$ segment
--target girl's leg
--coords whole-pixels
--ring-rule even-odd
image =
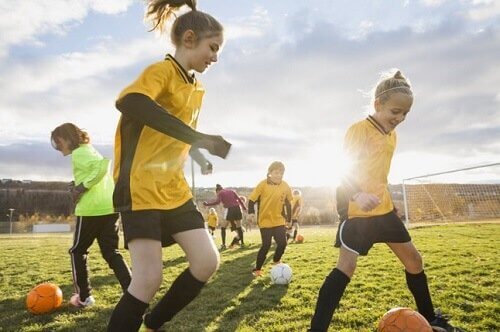
[[[73,246],[68,250],[71,257],[72,271],[73,282],[75,293],[79,295],[81,301],[85,301],[90,294],[91,290],[87,262],[88,249],[92,244],[95,238],[96,230],[95,224],[87,220],[87,217],[78,216],[73,240]]]
[[[114,272],[124,292],[127,290],[131,280],[131,273],[127,264],[118,250],[119,238],[118,232],[119,228],[118,223],[118,213],[106,216],[102,216],[100,221],[102,226],[101,230],[97,238],[101,253],[103,257]]]
[[[285,225],[280,227],[276,228],[273,229],[273,236],[275,241],[277,245],[273,258],[273,262],[276,263],[280,261],[283,254],[287,245],[287,241]]]
[[[418,311],[429,321],[431,321],[435,319],[434,309],[428,286],[426,275],[423,269],[423,263],[421,255],[415,247],[412,242],[408,242],[404,243],[386,243],[403,264],[405,268],[406,279],[408,287],[415,299]]]
[[[309,331],[314,332],[326,332],[332,319],[334,311],[338,306],[341,298],[355,270],[358,256],[357,254],[342,247],[341,247],[336,268],[334,268],[326,278],[320,289],[317,301],[314,315],[311,321],[311,327]]]
[[[296,241],[297,236],[299,229],[299,225],[297,221],[295,224],[294,222],[293,229],[294,227],[293,238],[293,239],[291,240]]]
[[[226,227],[222,227],[221,225],[221,234],[222,248],[225,248],[226,246]]]
[[[158,329],[166,322],[171,320],[174,316],[194,299],[208,280],[215,272],[219,266],[220,258],[215,244],[205,229],[195,229],[182,232],[173,235],[174,239],[181,247],[185,253],[189,264],[189,268],[182,272],[173,283],[168,291],[150,313],[145,316],[145,325],[151,329]]]
[[[260,230],[262,243],[261,247],[258,252],[257,257],[256,263],[255,270],[261,270],[265,260],[268,252],[271,245],[272,235],[272,230],[267,228],[261,228]]]
[[[133,272],[131,282],[128,289],[124,294],[116,306],[111,316],[107,331],[110,332],[119,332],[138,331],[142,322],[142,317],[149,303],[160,286],[162,279],[162,249],[160,241],[149,239],[141,238],[131,240],[128,244],[131,260]]]

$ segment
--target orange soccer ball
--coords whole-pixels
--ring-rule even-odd
[[[57,308],[61,306],[63,298],[62,292],[60,288],[56,285],[52,283],[46,282],[47,283],[42,283],[34,287],[28,294],[26,300],[26,304],[27,308],[31,313],[36,314],[42,314],[50,312]]]
[[[296,238],[295,242],[298,243],[303,243],[304,241],[304,236],[300,234],[299,233],[296,237]]]
[[[398,332],[402,331],[409,332],[432,332],[432,328],[426,319],[419,313],[409,308],[393,308],[387,312],[383,315],[379,322],[377,332]]]

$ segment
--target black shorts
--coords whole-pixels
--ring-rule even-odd
[[[162,247],[166,247],[175,243],[172,235],[181,232],[201,228],[205,228],[204,219],[202,215],[197,209],[193,201],[189,200],[184,204],[177,208],[169,210],[151,210],[129,211],[121,212],[121,216],[125,241],[125,247],[128,248],[128,242],[137,238],[143,238],[161,241]]]
[[[410,242],[411,238],[404,224],[393,210],[389,213],[384,215],[371,217],[348,219],[340,224],[338,229],[335,243],[335,247],[342,246],[348,250],[363,256],[367,255],[374,243],[403,243]]]
[[[239,206],[233,206],[235,207],[231,207],[227,208],[226,214],[224,219],[228,220],[229,221],[235,221],[242,220],[242,214],[241,210]]]

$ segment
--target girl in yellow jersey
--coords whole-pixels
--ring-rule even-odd
[[[143,321],[143,314],[162,283],[162,248],[176,242],[185,252],[189,267],[177,277],[166,293],[144,318],[144,323],[147,331],[157,330],[194,299],[219,265],[219,253],[212,239],[205,228],[203,217],[194,204],[191,191],[184,177],[183,166],[189,153],[201,167],[203,175],[211,172],[211,165],[197,149],[207,149],[210,153],[225,158],[231,145],[221,137],[203,134],[195,130],[201,106],[204,89],[194,76],[193,71],[201,73],[218,60],[218,55],[223,43],[223,26],[209,14],[196,10],[196,0],[150,0],[148,4],[148,16],[153,19],[154,29],[162,30],[164,24],[180,6],[188,5],[192,10],[175,18],[171,31],[171,40],[175,48],[175,54],[166,56],[165,60],[152,64],[130,85],[122,91],[116,103],[118,110],[122,113],[116,133],[114,178],[116,183],[113,200],[116,211],[121,212],[125,240],[130,252],[133,273],[131,284],[114,309],[108,325],[108,331],[138,331]]]
[[[216,211],[215,208],[210,208],[207,217],[207,223],[209,231],[213,238],[214,235],[214,232],[216,228],[218,225],[218,216]]]
[[[337,234],[336,247],[341,248],[336,266],[326,278],[320,290],[314,315],[312,319],[310,331],[327,331],[334,312],[355,270],[358,255],[366,255],[374,243],[385,243],[401,261],[405,268],[406,279],[408,287],[415,299],[418,311],[428,320],[435,331],[461,331],[449,324],[440,313],[435,314],[423,265],[422,257],[413,244],[406,228],[395,212],[388,187],[387,177],[396,143],[396,134],[394,130],[405,118],[412,106],[413,96],[410,85],[400,71],[382,78],[376,86],[373,103],[375,112],[367,118],[352,125],[347,132],[344,145],[345,151],[353,163],[353,168],[343,183],[337,190],[337,208],[341,222]]]
[[[277,245],[273,258],[273,263],[279,263],[287,245],[285,222],[289,223],[291,219],[291,207],[292,193],[288,184],[283,179],[285,168],[282,162],[275,161],[268,168],[267,178],[259,183],[248,198],[248,218],[254,219],[255,209],[255,204],[258,203],[258,209],[257,224],[260,229],[262,245],[258,253],[255,267],[253,271],[254,276],[262,276],[262,268],[271,244],[273,237]]]

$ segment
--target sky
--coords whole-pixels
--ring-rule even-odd
[[[382,73],[398,67],[412,84],[415,100],[407,119],[398,128],[398,146],[392,163],[389,181],[394,184],[419,175],[500,162],[500,0],[384,0],[362,1],[338,0],[198,0],[198,9],[210,13],[225,26],[225,43],[218,62],[197,78],[207,88],[197,130],[205,133],[221,135],[234,145],[227,159],[209,157],[214,166],[214,174],[202,176],[198,168],[194,169],[196,187],[214,187],[216,182],[228,187],[254,186],[265,177],[268,165],[276,159],[286,165],[285,180],[293,186],[334,186],[345,168],[342,152],[343,136],[351,124],[364,118],[371,112],[370,92]],[[72,179],[70,157],[65,158],[51,147],[49,137],[55,127],[65,122],[73,122],[88,132],[94,145],[104,156],[112,158],[114,135],[120,113],[113,107],[118,93],[136,78],[147,65],[162,60],[165,54],[175,52],[168,35],[148,32],[150,26],[144,22],[144,1],[135,0],[0,0],[0,178],[46,181],[68,181]],[[480,169],[474,176],[485,181],[500,180],[500,166]],[[191,183],[191,164],[188,160],[185,168],[187,180]]]

